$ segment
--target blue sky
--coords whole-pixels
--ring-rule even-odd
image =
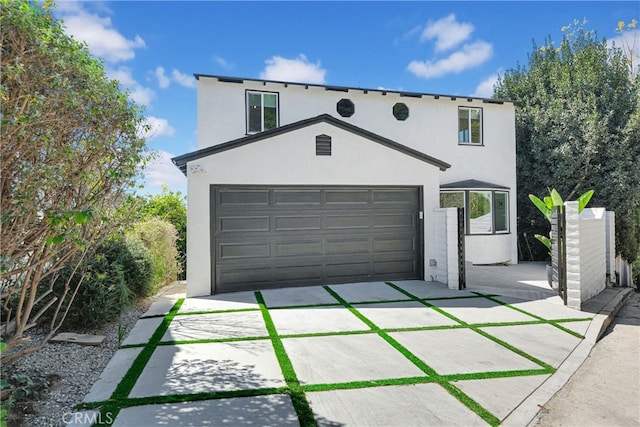
[[[562,27],[586,19],[585,28],[597,31],[598,35],[613,40],[618,22],[640,19],[638,1],[584,1],[488,2],[482,1],[340,2],[317,2],[121,1],[98,1],[76,2],[58,0],[55,16],[62,19],[67,33],[87,43],[92,54],[103,60],[109,76],[118,80],[136,102],[145,106],[145,114],[151,129],[147,136],[149,147],[158,152],[158,159],[148,168],[143,193],[157,193],[164,182],[172,190],[186,192],[186,179],[170,162],[171,157],[195,150],[197,145],[196,94],[194,73],[303,82],[342,86],[490,97],[496,77],[519,63],[525,65],[534,39],[540,46],[548,36],[559,43],[562,36]]]

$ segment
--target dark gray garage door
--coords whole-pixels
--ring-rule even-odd
[[[420,196],[418,188],[410,187],[345,187],[258,187],[212,186],[211,194],[212,212],[212,264],[214,268],[213,293],[242,290],[384,280],[415,279],[421,278],[421,248],[419,212]]]

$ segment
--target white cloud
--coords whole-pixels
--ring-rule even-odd
[[[171,159],[174,155],[166,151],[160,150],[156,152],[156,158],[147,164],[144,171],[145,179],[145,191],[150,192],[157,191],[165,184],[173,191],[179,191],[183,192],[186,188],[187,179],[183,173],[172,163]]]
[[[222,68],[229,69],[233,68],[233,65],[223,58],[219,56],[215,56],[213,60],[216,64],[222,67]]]
[[[129,90],[131,99],[138,104],[148,106],[152,102],[155,97],[155,92],[151,89],[142,85],[133,78],[132,71],[127,67],[120,67],[116,68],[107,68],[106,73],[108,77],[119,81],[121,86]]]
[[[458,23],[454,14],[451,14],[446,17],[436,21],[429,21],[421,34],[420,41],[423,42],[427,40],[436,39],[435,51],[446,51],[458,45],[469,38],[474,29],[473,25],[469,23]]]
[[[172,69],[172,77],[173,81],[185,87],[192,88],[196,88],[196,81],[194,77],[190,75],[183,73],[176,69]]]
[[[145,106],[149,106],[155,97],[155,93],[152,89],[138,85],[130,89],[130,98],[137,104]]]
[[[310,63],[304,54],[300,54],[297,58],[291,59],[287,59],[279,56],[275,56],[265,61],[266,67],[260,74],[260,79],[320,84],[324,84],[325,80],[326,70],[321,67],[320,62],[316,63]]]
[[[138,133],[138,136],[147,139],[151,139],[163,136],[173,136],[175,133],[175,129],[171,126],[167,120],[163,118],[159,118],[152,116],[147,116],[144,121],[144,125],[149,126],[146,130],[141,128]]]
[[[476,87],[475,91],[471,96],[486,98],[492,98],[494,91],[494,86],[498,80],[498,74],[492,74],[485,79]]]
[[[163,67],[159,66],[158,66],[154,72],[155,77],[156,77],[158,82],[158,86],[161,88],[166,88],[168,87],[170,83],[170,79],[169,77],[165,75],[165,71]]]
[[[91,53],[95,56],[102,58],[105,62],[114,63],[129,60],[135,57],[135,50],[146,46],[144,40],[138,35],[128,39],[113,27],[110,16],[102,17],[85,10],[79,3],[72,3],[60,2],[64,6],[58,8],[57,13],[63,20],[63,25],[67,34],[73,36],[76,40],[86,42]]]
[[[442,76],[451,73],[459,73],[467,69],[473,68],[480,65],[488,60],[493,55],[493,48],[491,44],[483,41],[478,41],[471,44],[464,45],[461,50],[453,53],[445,58],[434,61],[411,61],[408,66],[407,69],[415,75],[424,78],[433,78]]]

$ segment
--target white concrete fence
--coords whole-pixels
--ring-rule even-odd
[[[435,275],[425,277],[425,280],[437,281],[447,284],[449,289],[459,289],[459,280],[458,267],[459,263],[458,256],[458,225],[457,208],[438,208],[434,209],[435,217],[435,231],[434,235],[436,251],[435,264]]]
[[[605,287],[613,285],[630,286],[631,272],[624,268],[627,264],[620,261],[615,255],[615,213],[604,208],[586,208],[578,215],[578,202],[565,202],[566,238],[567,300],[567,306],[579,310],[584,302],[601,292]],[[445,283],[451,289],[458,289],[459,284],[458,269],[458,246],[457,208],[441,208],[434,210],[436,220],[434,234],[436,252],[435,259],[430,261],[431,269],[424,279]],[[557,280],[551,287],[558,290]]]
[[[578,201],[565,202],[566,267],[567,275],[567,305],[572,308],[580,310],[581,304],[599,293],[606,287],[616,282],[615,239],[615,213],[604,208],[586,208],[578,215]],[[554,283],[553,287],[557,289],[559,283]]]

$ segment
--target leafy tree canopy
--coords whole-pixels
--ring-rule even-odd
[[[540,47],[534,42],[527,65],[508,70],[496,84],[494,97],[516,101],[516,125],[519,231],[532,238],[535,233],[546,234],[546,224],[538,215],[526,195],[548,193],[549,189],[555,188],[569,200],[590,189],[596,190],[591,206],[604,206],[616,212],[616,247],[625,259],[632,261],[637,258],[640,233],[636,212],[640,207],[640,141],[639,78],[629,71],[629,62],[621,49],[608,47],[607,42],[578,24],[567,29],[559,46],[549,39]],[[520,248],[538,246],[527,241],[521,243]]]
[[[126,212],[116,210],[125,194],[134,186],[146,157],[146,143],[138,135],[142,122],[142,111],[121,91],[118,81],[107,79],[102,62],[91,56],[86,46],[66,35],[59,22],[51,17],[51,2],[0,0],[1,27],[0,32],[1,62],[0,79],[1,137],[0,195],[2,210],[0,220],[0,282],[3,305],[2,338],[10,347],[26,339],[24,332],[35,325],[42,312],[32,313],[34,306],[56,311],[51,327],[55,333],[57,316],[65,298],[73,298],[73,289],[54,297],[47,283],[52,284],[63,267],[73,260],[79,265],[82,258],[128,219]]]

